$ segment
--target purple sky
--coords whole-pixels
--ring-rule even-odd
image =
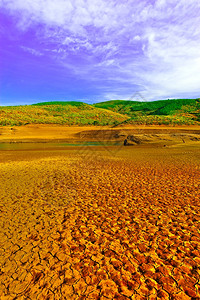
[[[114,99],[129,99],[138,100],[139,96],[131,97],[138,92],[145,100],[153,100],[173,98],[195,98],[200,97],[200,0],[72,0],[0,0],[0,105],[30,104],[43,101],[66,100],[75,100],[91,103]]]

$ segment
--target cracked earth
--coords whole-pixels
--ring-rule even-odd
[[[96,147],[90,158],[84,156],[84,150],[80,153],[71,149],[44,151],[1,151],[0,176],[0,299],[75,299],[79,300],[134,299],[200,299],[200,216],[199,205],[200,177],[200,154],[198,148],[192,147],[167,149],[155,148],[123,148],[114,156],[103,148]]]

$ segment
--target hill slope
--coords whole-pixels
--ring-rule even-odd
[[[75,125],[112,125],[123,122],[130,117],[121,114],[100,108],[95,107],[81,102],[47,102],[45,103],[40,103],[32,105],[18,106],[14,106],[0,107],[0,125],[9,125],[14,126],[14,125],[37,124],[52,124]]]
[[[200,99],[175,99],[173,100],[163,100],[148,102],[117,100],[103,102],[91,105],[80,102],[70,101],[72,102],[63,102],[59,101],[53,102],[46,102],[22,106],[14,106],[0,107],[0,125],[8,125],[12,126],[16,125],[35,124],[52,124],[75,125],[117,125],[125,123],[126,124],[179,124],[200,124]]]
[[[148,102],[129,101],[121,100],[116,100],[98,103],[93,106],[106,109],[123,114],[128,116],[131,118],[126,122],[130,123],[151,124],[192,124],[200,122],[200,99],[174,99],[172,100],[163,100]]]

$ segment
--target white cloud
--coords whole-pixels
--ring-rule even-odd
[[[142,75],[146,82],[149,92],[156,95],[175,94],[186,93],[190,91],[194,93],[200,93],[200,78],[199,74],[200,66],[200,52],[197,50],[200,49],[200,38],[197,37],[197,32],[200,36],[200,28],[196,26],[198,24],[197,20],[195,21],[196,16],[194,15],[194,19],[188,18],[186,14],[186,18],[177,20],[175,24],[169,24],[161,23],[159,29],[151,27],[147,27],[143,36],[144,40],[146,39],[145,55],[149,58],[149,67],[150,71],[142,73]],[[187,9],[185,3],[183,10]],[[166,1],[162,1],[163,6]],[[182,9],[180,13],[181,15]]]
[[[32,48],[27,47],[23,46],[20,47],[25,51],[30,53],[35,56],[41,56],[44,54],[39,51]]]
[[[59,0],[55,1],[49,0],[25,0],[1,0],[0,5],[6,8],[12,12],[16,12],[17,11],[23,13],[23,17],[30,21],[43,23],[49,26],[55,25],[58,26],[63,26],[73,32],[77,33],[78,29],[83,34],[84,30],[84,26],[93,25],[97,27],[101,27],[110,28],[114,26],[119,27],[119,16],[123,14],[123,10],[125,10],[127,15],[129,11],[129,7],[120,5],[115,5],[115,1],[95,0]]]
[[[108,66],[113,65],[115,64],[115,60],[113,59],[107,59],[109,60],[104,60],[101,62],[97,64],[96,63],[96,67]]]
[[[135,37],[131,40],[136,41],[140,41],[141,39],[142,38],[138,35],[135,35],[137,36],[133,36]]]
[[[72,36],[74,37],[67,36],[62,43],[62,45],[67,45],[69,49],[73,50],[77,49],[84,48],[88,50],[89,50],[93,49],[93,45],[91,44],[89,40],[84,38],[84,39],[76,37]]]

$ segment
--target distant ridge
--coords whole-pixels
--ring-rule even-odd
[[[107,101],[94,104],[95,107],[107,109],[121,114],[125,114],[131,118],[127,121],[132,123],[136,122],[142,124],[142,123],[149,124],[193,124],[196,122],[200,122],[200,98],[195,99],[180,99],[160,100],[148,102],[149,101],[137,101],[115,100]]]
[[[49,124],[72,125],[78,125],[82,126],[87,125],[98,125],[102,126],[106,125],[110,125],[112,126],[125,121],[130,118],[122,114],[101,108],[97,108],[91,105],[81,102],[69,101],[71,102],[54,101],[56,102],[48,102],[38,103],[30,105],[16,106],[7,106],[0,107],[0,125],[7,126],[5,125],[15,126],[31,124]]]
[[[73,101],[50,101],[48,102],[41,102],[34,104],[31,105],[35,105],[42,106],[47,105],[70,105],[74,106],[89,105],[84,103],[85,102]]]
[[[78,101],[54,101],[42,102],[30,105],[14,106],[0,106],[0,125],[7,125],[14,126],[30,124],[49,124],[72,125],[101,125],[99,126],[109,125],[116,126],[122,124],[163,124],[168,125],[185,124],[189,125],[196,124],[200,124],[200,98],[195,99],[176,99],[152,101],[142,101],[113,100],[101,102],[94,104],[89,104]]]

